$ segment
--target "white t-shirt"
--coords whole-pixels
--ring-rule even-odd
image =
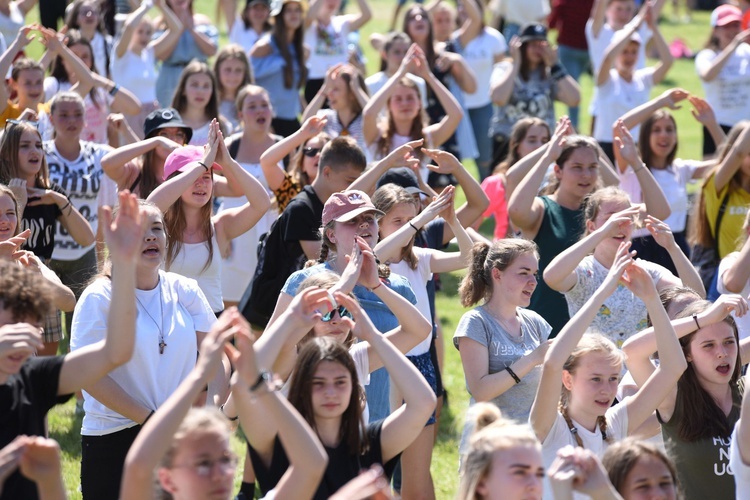
[[[617,289],[605,300],[588,329],[589,332],[602,334],[613,342],[619,347],[631,336],[647,327],[647,309],[644,303],[622,284],[618,284]],[[570,317],[574,316],[601,285],[610,271],[596,260],[593,255],[587,255],[576,268],[577,282],[572,289],[564,293],[568,306]],[[664,276],[671,276],[670,271],[659,265],[639,258],[638,263],[648,272],[654,283],[658,283]]]
[[[492,3],[493,12],[502,15],[507,23],[511,23],[523,26],[530,23],[541,21],[549,15],[550,11],[550,2],[546,0],[506,1],[501,0]]]
[[[627,406],[622,402],[608,409],[605,415],[607,423],[607,436],[610,442],[604,441],[599,426],[592,432],[582,426],[576,421],[571,419],[573,424],[577,429],[577,434],[581,438],[584,448],[591,451],[601,459],[609,444],[627,438],[628,422]],[[542,456],[545,469],[549,469],[557,455],[557,451],[567,445],[578,446],[575,437],[571,432],[563,416],[558,412],[554,423],[542,444]],[[549,479],[545,477],[544,498],[550,500],[554,499]],[[588,499],[588,496],[575,493],[573,498],[580,499]]]
[[[735,251],[730,253],[721,260],[718,269],[717,291],[723,294],[727,294],[731,293],[724,284],[723,276],[735,263],[740,256],[740,252]],[[740,339],[744,339],[750,336],[750,314],[746,314],[741,317],[737,317],[733,312],[732,314],[737,326]],[[750,295],[750,281],[745,283],[740,295],[746,298]]]
[[[389,79],[385,72],[381,71],[366,78],[365,81],[370,97],[374,96],[385,84]],[[427,109],[427,89],[426,82],[422,78],[407,72],[406,78],[413,80],[419,90],[423,109]],[[381,113],[385,115],[385,110]]]
[[[43,146],[51,180],[59,185],[67,193],[71,203],[89,223],[95,235],[98,227],[98,208],[103,205],[114,206],[117,201],[117,187],[114,181],[104,174],[101,164],[101,158],[113,148],[89,142],[81,142],[81,152],[77,159],[70,161],[62,157],[57,150],[54,141],[46,141]],[[59,222],[56,222],[55,245],[53,260],[73,261],[79,259],[94,247],[94,243],[85,247],[80,246]]]
[[[464,104],[467,109],[479,108],[491,103],[490,92],[490,82],[496,56],[504,54],[508,49],[506,41],[502,34],[493,28],[486,27],[478,36],[471,40],[461,52],[468,65],[475,73],[477,85],[476,93],[464,94]]]
[[[613,125],[620,117],[634,108],[647,102],[653,83],[654,67],[635,70],[631,82],[625,81],[614,68],[609,71],[610,78],[603,86],[598,86],[597,103],[597,118],[595,122],[594,137],[597,141],[613,142]],[[633,137],[638,137],[639,125],[630,130]]]
[[[674,233],[685,231],[689,205],[687,186],[691,181],[699,162],[695,161],[675,159],[673,164],[664,169],[650,169],[657,183],[661,188],[671,209],[671,215],[664,221]],[[628,193],[631,203],[643,203],[641,187],[636,175],[631,167],[627,167],[626,172],[620,173],[620,188]],[[646,228],[635,230],[632,237],[638,237],[650,234]]]
[[[198,346],[196,332],[208,332],[216,319],[205,297],[195,281],[175,274],[159,271],[159,284],[154,290],[136,290],[137,305],[135,348],[131,360],[110,372],[109,376],[131,397],[144,406],[154,410],[160,407],[195,367]],[[94,344],[104,339],[107,334],[109,309],[111,302],[111,280],[99,279],[84,291],[76,306],[72,325],[71,344],[72,351]],[[84,391],[84,404],[85,414],[81,431],[82,435],[96,436],[109,434],[138,424],[108,408]],[[159,350],[161,331],[166,345],[161,355]]]
[[[750,498],[750,465],[748,465],[742,460],[737,439],[737,429],[741,420],[739,420],[736,424],[731,437],[730,454],[729,464],[734,476],[736,491],[735,499],[740,500]]]
[[[145,47],[140,54],[136,54],[130,50],[126,51],[122,58],[118,58],[115,51],[112,52],[112,58],[110,69],[112,80],[131,92],[144,104],[156,102],[156,82],[158,75],[156,68],[156,61],[153,47]]]
[[[239,45],[245,49],[248,54],[250,50],[263,34],[264,33],[259,34],[252,28],[246,29],[244,23],[238,14],[228,33],[228,42]]]
[[[585,34],[588,46],[588,50],[593,70],[593,74],[596,75],[601,65],[606,49],[610,44],[616,32],[610,25],[605,22],[600,30],[598,37],[594,37],[593,30],[593,20],[589,19],[586,24],[585,29]],[[635,67],[639,69],[646,67],[645,47],[652,36],[651,30],[644,23],[636,30],[642,41],[640,45],[638,59]]]
[[[702,81],[706,99],[713,109],[719,124],[731,126],[742,120],[746,120],[750,114],[750,45],[742,42],[729,57],[716,78],[709,82]],[[696,69],[700,71],[708,67],[713,59],[719,55],[712,49],[704,49],[697,54],[695,61]]]
[[[431,256],[438,251],[425,248],[414,247],[412,250],[417,257],[418,264],[416,269],[412,269],[405,260],[395,263],[389,264],[391,271],[405,277],[411,285],[417,300],[416,307],[425,318],[432,324],[432,319],[426,287],[427,283],[432,277],[431,262]],[[416,346],[407,353],[408,356],[417,356],[428,352],[432,339],[432,335],[430,334]]]
[[[307,63],[309,70],[308,79],[323,79],[328,69],[339,63],[346,63],[348,59],[348,36],[350,29],[350,17],[345,16],[332,16],[329,26],[321,27],[316,19],[305,31],[304,43],[310,51]]]

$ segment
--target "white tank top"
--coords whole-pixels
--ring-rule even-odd
[[[221,275],[222,261],[221,254],[214,228],[214,234],[212,238],[213,254],[210,265],[204,269],[209,253],[206,242],[194,243],[183,243],[180,249],[168,271],[176,273],[189,278],[195,279],[206,297],[213,311],[218,312],[224,310],[221,283]]]

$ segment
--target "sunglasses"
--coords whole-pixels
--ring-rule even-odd
[[[340,318],[346,318],[353,319],[352,314],[343,306],[338,306],[338,307],[328,312],[321,316],[321,320],[324,322],[329,322],[333,319],[336,312],[338,312]]]
[[[18,125],[19,125],[23,123],[27,123],[33,126],[38,129],[39,122],[37,121],[23,120],[11,119],[7,119],[5,125],[4,130],[9,130],[7,129],[13,126]]]
[[[307,147],[303,149],[303,154],[308,157],[315,157],[321,150],[321,148]]]

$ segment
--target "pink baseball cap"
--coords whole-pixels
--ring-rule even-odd
[[[163,172],[163,178],[165,181],[174,173],[179,171],[182,172],[189,164],[203,161],[204,153],[204,148],[197,146],[183,146],[172,151],[165,160]],[[223,170],[220,164],[214,162],[212,166],[213,170]]]
[[[381,216],[386,214],[376,208],[367,194],[358,190],[347,190],[332,194],[325,204],[322,216],[322,223],[325,227],[330,221],[343,222],[348,221],[365,212],[373,212]]]
[[[710,23],[711,27],[722,27],[733,22],[742,22],[742,11],[737,7],[732,5],[724,4],[713,10],[710,17]]]

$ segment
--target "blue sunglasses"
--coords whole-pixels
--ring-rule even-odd
[[[321,316],[321,320],[324,322],[330,322],[333,318],[337,310],[341,319],[346,318],[353,319],[352,314],[343,306],[338,306],[338,307],[326,313]]]

